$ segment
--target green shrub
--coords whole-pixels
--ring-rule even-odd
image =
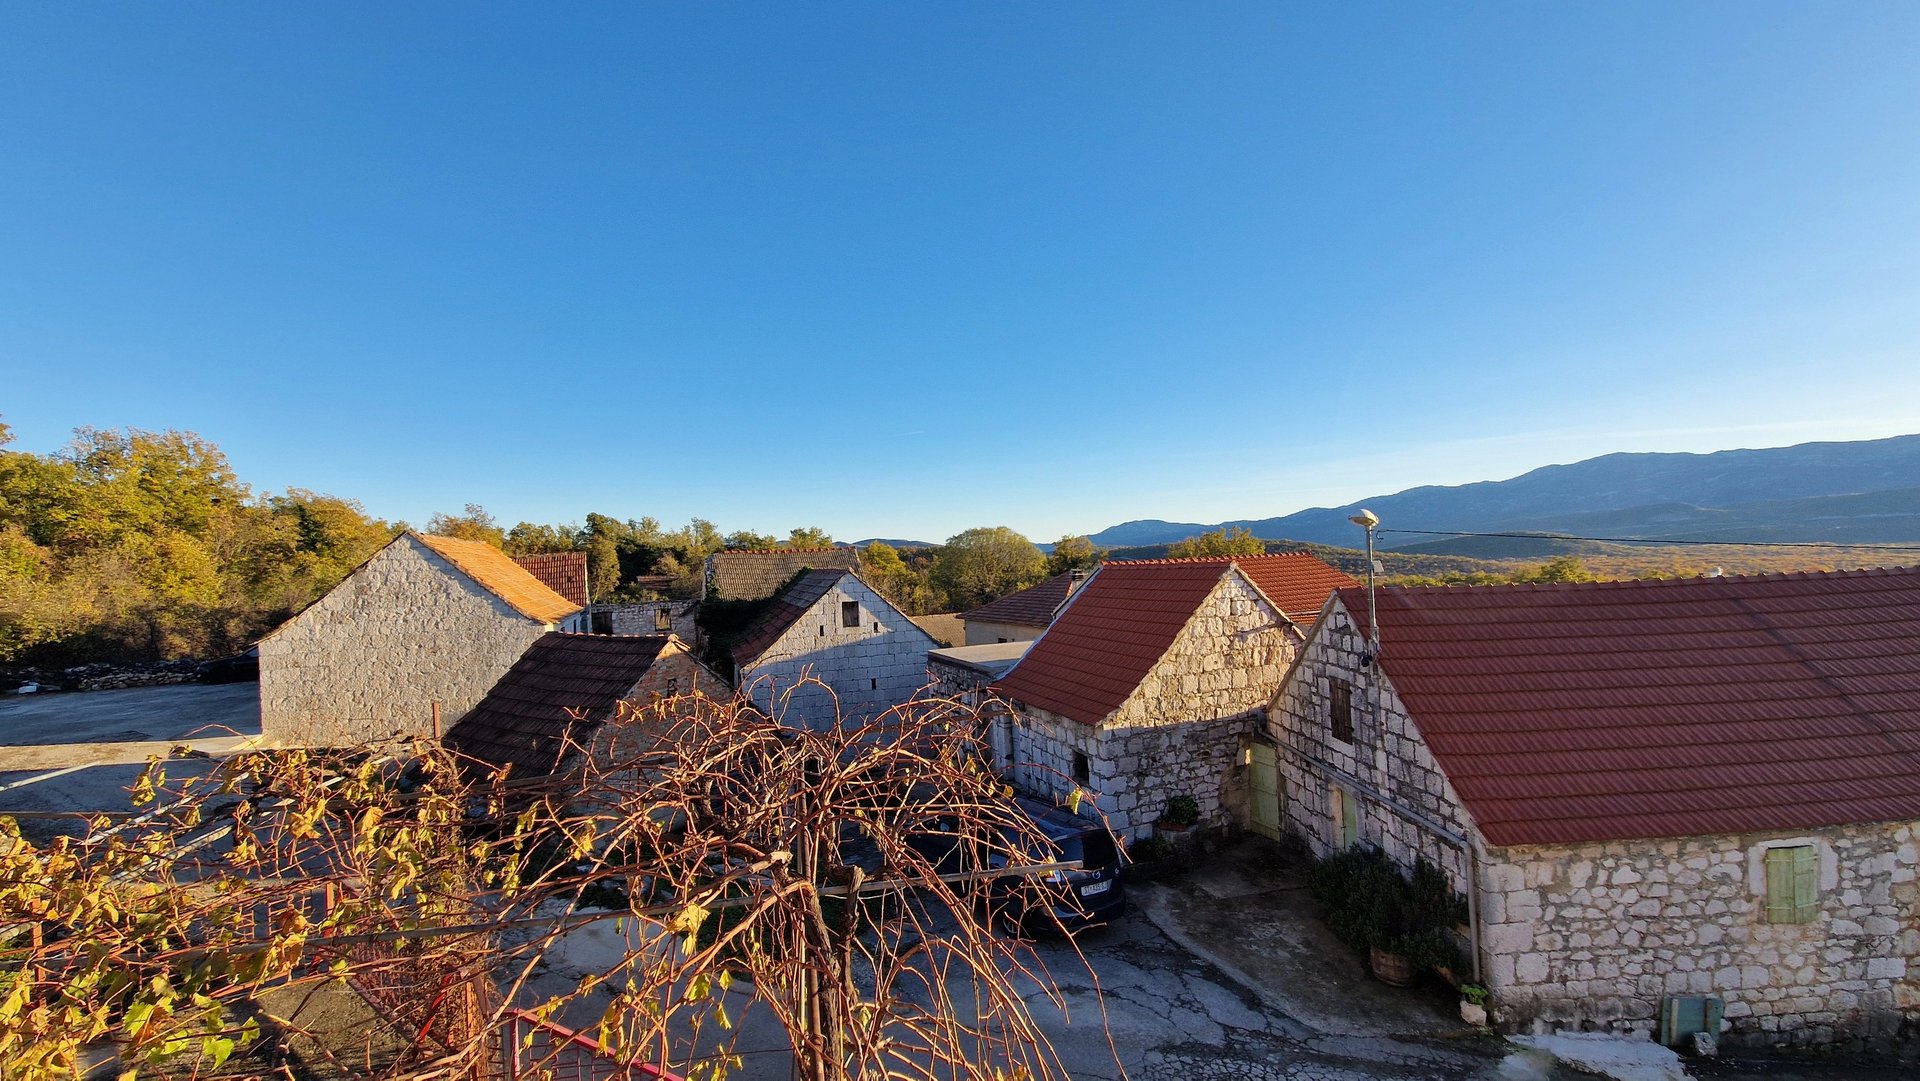
[[[1374,848],[1354,847],[1316,862],[1308,873],[1309,892],[1323,908],[1323,921],[1339,940],[1361,953],[1374,948],[1404,956],[1420,967],[1459,967],[1460,958],[1451,929],[1466,919],[1465,897],[1453,891],[1443,871],[1423,859],[1418,860],[1411,878],[1404,877],[1383,851]]]
[[[1159,820],[1163,824],[1174,827],[1193,826],[1199,819],[1199,806],[1197,801],[1192,795],[1177,795],[1168,799],[1165,810]]]
[[[1129,847],[1128,854],[1135,862],[1151,862],[1168,858],[1174,854],[1173,845],[1167,840],[1158,837],[1148,837],[1136,841]]]

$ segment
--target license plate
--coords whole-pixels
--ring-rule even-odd
[[[1080,895],[1085,896],[1092,896],[1105,893],[1109,890],[1112,884],[1111,880],[1090,883],[1080,888]]]

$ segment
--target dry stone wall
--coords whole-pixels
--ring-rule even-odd
[[[343,746],[395,736],[431,735],[431,703],[441,702],[443,731],[470,709],[548,627],[520,614],[415,539],[403,535],[322,598],[260,643],[260,686],[263,733],[272,741],[291,745]]]
[[[856,577],[844,576],[749,666],[738,673],[738,686],[759,706],[793,727],[824,728],[833,722],[837,702],[839,714],[849,721],[866,720],[912,698],[928,682],[927,653],[939,644]],[[843,626],[842,604],[850,601],[859,604],[857,626]],[[808,674],[826,686],[802,682]]]
[[[1719,996],[1726,1003],[1723,1043],[1750,1046],[1842,1045],[1865,1050],[1920,1027],[1920,885],[1920,827],[1902,822],[1832,828],[1801,834],[1742,835],[1493,850],[1483,871],[1483,926],[1496,1021],[1508,1028],[1590,1028],[1652,1033],[1665,995]],[[1763,853],[1772,846],[1812,844],[1819,859],[1818,912],[1806,923],[1768,923]]]
[[[627,604],[593,604],[589,617],[589,627],[593,633],[609,633],[615,635],[648,635],[671,633],[685,642],[698,644],[700,632],[696,622],[698,602],[685,600],[660,600]],[[666,615],[666,626],[662,627],[661,613]]]

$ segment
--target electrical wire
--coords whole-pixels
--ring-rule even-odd
[[[1920,545],[1894,545],[1839,542],[1781,542],[1613,537],[1600,537],[1555,533],[1444,531],[1378,527],[1377,532],[1383,534],[1389,533],[1433,536],[1601,542],[1674,546],[1686,545],[1773,548],[1833,548],[1887,551],[1920,551]]]

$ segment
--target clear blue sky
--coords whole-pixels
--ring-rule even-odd
[[[26,450],[55,450],[75,425],[189,428],[217,442],[256,487],[315,487],[416,522],[474,500],[506,522],[579,520],[588,511],[772,531],[813,523],[838,535],[939,539],[973,524],[1009,524],[1041,540],[1143,517],[1204,521],[1277,514],[1425,483],[1464,483],[1615,450],[1702,450],[1920,432],[1920,4],[1119,4],[533,5],[15,4],[0,12],[0,410]]]

